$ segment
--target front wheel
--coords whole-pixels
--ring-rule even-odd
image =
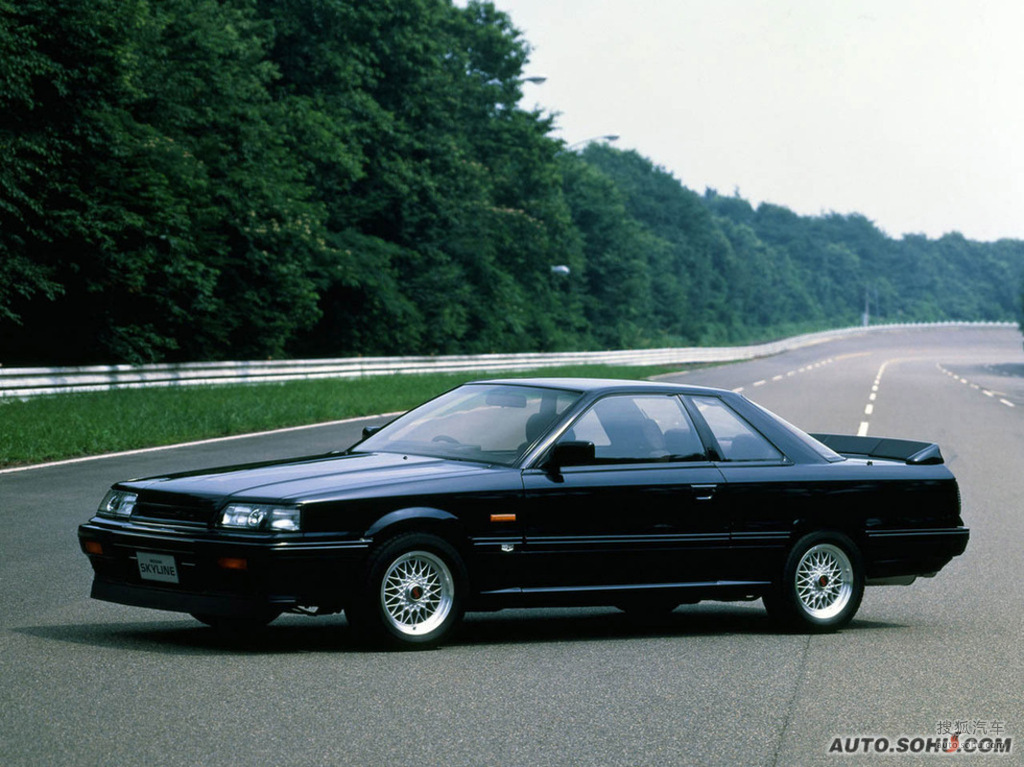
[[[363,593],[346,611],[349,621],[358,632],[373,640],[382,640],[394,646],[408,648],[425,648],[434,646],[444,639],[459,621],[464,611],[464,595],[467,579],[465,567],[457,551],[445,540],[429,534],[411,533],[398,536],[382,545],[370,559]]]
[[[838,630],[850,622],[858,609],[863,595],[864,579],[862,559],[856,546],[846,535],[833,532],[820,532],[803,536],[791,549],[784,565],[781,580],[762,598],[769,614],[790,628],[810,632],[822,632]]]

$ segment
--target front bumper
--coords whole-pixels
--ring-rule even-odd
[[[230,617],[239,617],[305,606],[328,612],[342,610],[355,590],[369,547],[369,540],[297,534],[259,535],[199,529],[180,529],[94,519],[78,528],[80,545],[95,570],[91,596],[101,600],[156,609]],[[176,582],[149,579],[140,574],[139,554],[173,558]]]

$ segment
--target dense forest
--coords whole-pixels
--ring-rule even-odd
[[[554,116],[520,107],[529,46],[510,18],[483,1],[462,8],[441,0],[0,0],[0,363],[6,365],[589,349],[744,342],[795,331],[858,324],[867,307],[872,321],[1015,320],[1020,312],[1024,241],[977,243],[959,236],[891,238],[860,215],[801,216],[779,205],[752,205],[740,196],[695,191],[645,157],[594,143],[576,152],[554,137]]]

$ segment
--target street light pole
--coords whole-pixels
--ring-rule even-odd
[[[567,152],[594,142],[600,141],[615,142],[621,137],[616,134],[607,134],[586,139],[582,141],[576,142],[566,147],[563,151]]]

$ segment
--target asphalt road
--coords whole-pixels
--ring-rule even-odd
[[[807,430],[905,437],[938,442],[961,484],[965,519],[973,534],[968,550],[935,578],[906,587],[870,588],[854,623],[840,634],[813,637],[776,633],[759,604],[704,604],[679,609],[658,625],[635,626],[613,609],[514,611],[470,616],[457,638],[439,650],[422,653],[369,652],[354,647],[343,618],[283,617],[260,636],[231,643],[185,616],[95,602],[87,598],[91,572],[74,535],[110,484],[118,479],[217,464],[338,449],[356,440],[359,422],[0,474],[0,765],[25,765],[717,765],[913,764],[950,760],[944,753],[930,756],[829,753],[835,738],[934,738],[953,725],[1013,740],[1013,753],[970,757],[970,763],[1024,764],[1024,602],[1019,584],[1024,580],[1024,469],[1024,353],[1016,330],[911,330],[860,335],[763,360],[690,372],[679,380],[735,388]]]

